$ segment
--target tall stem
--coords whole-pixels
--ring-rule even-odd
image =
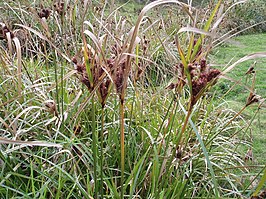
[[[190,115],[191,115],[193,106],[190,104],[192,104],[191,101],[188,107],[188,110],[186,115],[185,120],[180,133],[178,140],[176,144],[176,150],[178,149],[178,145],[180,145],[181,147],[182,143],[182,137],[185,131],[186,130]]]
[[[103,199],[103,148],[104,132],[104,107],[102,107],[101,123],[101,135],[100,139],[101,145],[101,150],[100,150],[101,152],[100,157],[101,155],[100,160],[100,177],[101,179],[100,184],[100,188],[101,198]]]
[[[120,106],[120,137],[121,153],[121,199],[125,198],[124,197],[124,177],[125,163],[125,159],[124,142],[124,105],[123,101],[121,101]]]
[[[181,130],[180,134],[178,134],[178,140],[177,140],[175,148],[170,157],[170,158],[166,167],[166,171],[170,171],[170,169],[172,165],[172,163],[176,154],[177,149],[178,150],[180,144],[181,147],[182,143],[182,138],[185,131],[186,130],[189,119],[190,116],[192,112],[192,107],[194,106],[189,105],[187,113]],[[168,183],[168,177],[161,179],[163,180],[159,179],[163,176],[159,176],[158,182],[159,180],[160,182],[160,187],[162,187],[166,184],[164,183]],[[159,194],[157,191],[157,196],[159,196]],[[180,158],[180,160],[178,160],[181,161],[182,158]],[[179,163],[180,166],[180,162],[179,162]]]
[[[96,130],[95,111],[95,107],[94,96],[92,96],[92,134],[93,150],[93,156],[94,176],[95,192],[94,190],[95,194],[95,198],[97,199],[98,197],[98,191],[97,174],[97,157],[98,159],[97,154],[97,136],[98,138]]]

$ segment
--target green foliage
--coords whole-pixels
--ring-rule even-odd
[[[130,16],[122,17],[126,11],[126,6],[133,7],[130,3],[121,8],[109,2],[69,1],[53,6],[50,1],[41,6],[37,1],[30,4],[26,1],[19,4],[9,0],[3,4],[5,20],[12,14],[17,24],[11,21],[9,27],[1,23],[2,45],[0,49],[0,150],[0,198],[158,198],[235,197],[248,197],[262,188],[265,176],[258,182],[264,167],[253,161],[251,156],[245,155],[243,148],[252,149],[253,143],[249,131],[253,118],[249,123],[243,113],[259,102],[258,108],[263,108],[263,98],[259,98],[254,91],[254,84],[245,86],[247,92],[247,101],[239,102],[240,107],[237,111],[233,110],[224,101],[225,97],[216,92],[222,77],[229,76],[226,71],[238,69],[235,63],[224,69],[213,69],[209,64],[211,48],[219,41],[217,33],[219,21],[222,17],[221,0],[216,4],[210,5],[210,10],[203,15],[197,15],[197,10],[186,6],[175,0],[165,0],[150,3],[131,20]],[[25,32],[27,44],[22,49],[22,57],[18,56],[18,45],[15,28]],[[254,53],[243,60],[266,57],[266,53]],[[48,17],[44,16],[47,8],[51,11]],[[225,61],[229,54],[225,54],[221,59]],[[255,75],[251,72],[249,79],[254,79]],[[229,83],[228,90],[233,87]],[[17,50],[13,51],[14,44]]]
[[[252,83],[252,78],[249,74],[245,74],[251,66],[254,66],[254,71],[256,72],[255,87],[256,93],[260,95],[264,98],[266,97],[266,85],[264,84],[265,78],[263,71],[265,71],[264,67],[266,63],[266,59],[259,59],[261,60],[256,60],[256,64],[254,65],[254,61],[248,61],[241,64],[232,71],[228,76],[237,81],[231,82],[224,80],[219,82],[216,87],[218,96],[222,97],[225,95],[224,98],[228,103],[232,104],[235,108],[240,109],[242,103],[245,103],[247,97],[249,92],[242,85],[249,87]],[[266,34],[255,34],[253,35],[244,35],[233,38],[227,41],[220,47],[214,50],[212,58],[215,65],[220,65],[222,69],[227,63],[236,61],[245,55],[254,52],[262,52],[266,47]],[[261,156],[262,151],[264,151],[265,137],[263,133],[262,127],[266,125],[266,116],[264,108],[257,110],[257,107],[249,107],[244,114],[244,118],[248,120],[252,120],[254,113],[258,111],[258,113],[251,124],[253,144],[254,153],[254,157],[262,164],[266,164],[265,158]],[[245,146],[243,150],[248,150]],[[230,92],[226,92],[232,88]]]
[[[228,31],[233,30],[236,32],[240,31],[246,28],[249,28],[241,34],[253,33],[257,33],[266,32],[266,8],[265,1],[263,0],[249,0],[244,3],[238,6],[237,6],[230,11],[224,20],[223,25],[227,32]],[[247,27],[252,27],[250,28]]]

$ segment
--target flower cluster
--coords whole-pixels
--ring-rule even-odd
[[[58,3],[57,1],[54,5],[54,7],[57,13],[61,16],[63,16],[65,13],[65,3],[60,1]],[[66,9],[69,9],[71,7],[67,6]]]
[[[105,105],[106,101],[109,91],[110,85],[111,87],[111,82],[110,78],[106,77],[101,81],[101,77],[102,77],[104,73],[103,66],[99,64],[95,63],[92,65],[93,63],[91,58],[89,58],[89,64],[94,67],[89,68],[92,75],[91,78],[90,78],[87,71],[86,66],[84,61],[81,63],[78,62],[76,57],[75,56],[72,60],[78,73],[80,81],[88,88],[88,90],[92,92],[94,90],[98,83],[100,83],[99,88],[98,86],[97,92],[99,95],[100,101],[103,107]],[[111,61],[109,65],[108,63],[108,66],[112,67]]]
[[[38,15],[40,18],[44,18],[47,19],[50,15],[51,13],[49,9],[45,9],[43,8],[38,14]]]
[[[126,61],[124,58],[116,67],[113,67],[113,69],[111,73],[116,89],[117,92],[120,97],[121,97],[123,85],[125,71]]]
[[[191,78],[192,86],[192,94],[194,98],[199,94],[202,89],[206,88],[207,84],[211,82],[217,78],[221,73],[220,70],[216,69],[213,69],[208,66],[206,61],[205,59],[201,59],[199,64],[197,63],[189,64],[188,67],[189,73]],[[215,82],[216,81],[212,82],[215,83]]]
[[[126,59],[123,59],[119,61],[116,59],[118,54],[122,51],[117,45],[113,45],[112,50],[113,56],[106,60],[106,64],[103,60],[100,64],[99,59],[88,54],[88,62],[91,74],[89,75],[87,71],[85,62],[78,62],[75,56],[72,60],[78,73],[79,78],[82,83],[92,92],[99,82],[100,84],[98,88],[97,92],[99,96],[101,104],[104,106],[107,98],[113,81],[117,91],[117,92],[121,98],[125,71]],[[104,77],[104,73],[110,74]],[[110,76],[112,79],[111,81]]]
[[[145,62],[145,61],[141,59],[138,63],[137,66],[135,74],[134,82],[138,81],[143,74],[143,71],[144,73],[146,67]],[[144,35],[141,43],[141,47],[143,56],[146,56],[147,54],[150,42],[151,41],[147,39],[145,35]]]
[[[92,87],[92,85],[90,83],[86,69],[85,63],[83,62],[84,63],[80,63],[78,62],[76,57],[73,57],[72,60],[73,64],[74,62],[75,68],[77,71],[78,72],[80,81],[86,86],[87,86],[90,91]]]
[[[207,64],[206,59],[202,59],[198,62],[200,63],[196,62],[188,64],[188,72],[191,80],[192,88],[192,104],[196,103],[196,99],[198,94],[205,88],[206,88],[207,84],[210,83],[214,84],[216,79],[221,73],[221,71],[217,69],[210,68]],[[185,66],[181,63],[176,66],[176,67],[178,74],[177,73],[178,78],[178,82],[176,83],[172,83],[166,88],[173,89],[178,88],[178,87],[182,88],[187,82],[184,80],[186,80],[186,76],[184,67]]]
[[[90,51],[87,55],[88,59],[87,58],[87,63],[84,60],[79,62],[76,56],[72,58],[72,62],[73,62],[79,78],[82,83],[87,87],[90,92],[94,91],[97,85],[97,93],[100,99],[101,104],[104,106],[107,98],[110,92],[112,83],[114,83],[115,88],[118,95],[121,101],[123,101],[123,90],[125,85],[125,81],[127,81],[126,76],[126,64],[127,56],[122,55],[122,51],[128,46],[121,46],[117,44],[111,45],[111,53],[109,58],[102,59],[95,54],[92,54]],[[86,64],[87,64],[88,69],[86,68]]]
[[[1,24],[0,35],[0,39],[7,39],[7,33],[10,33],[11,39],[13,39],[15,37],[13,33],[4,23],[0,23]]]
[[[248,106],[254,103],[256,103],[260,101],[261,97],[257,95],[252,92],[251,91],[249,97],[248,97],[246,102],[246,106]]]
[[[143,39],[142,46],[144,56],[146,53],[147,55],[147,51],[150,41],[151,40],[148,40],[145,36],[145,34]]]

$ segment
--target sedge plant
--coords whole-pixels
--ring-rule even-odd
[[[218,26],[223,19],[225,5],[219,0],[213,5],[211,13],[204,15],[202,21],[191,1],[187,5],[176,0],[159,0],[146,5],[140,12],[136,23],[130,23],[128,18],[119,17],[119,8],[115,9],[114,1],[106,1],[102,3],[86,1],[82,2],[77,1],[72,5],[65,0],[63,4],[57,3],[50,10],[48,2],[41,8],[36,7],[31,20],[25,13],[20,22],[29,21],[32,25],[25,23],[15,25],[28,32],[31,47],[37,48],[31,62],[25,57],[25,72],[22,76],[22,88],[23,102],[18,101],[17,89],[10,89],[9,84],[16,85],[20,74],[12,72],[17,69],[9,52],[1,47],[0,61],[3,68],[1,72],[1,85],[6,95],[2,91],[0,121],[1,139],[0,166],[0,197],[23,197],[106,198],[153,198],[240,197],[253,191],[257,196],[265,181],[264,173],[255,190],[244,185],[238,176],[243,176],[250,171],[237,148],[244,144],[249,145],[239,138],[246,120],[241,115],[244,109],[237,113],[223,107],[223,104],[215,105],[216,95],[212,92],[216,83],[241,62],[254,58],[265,57],[265,53],[258,53],[247,56],[222,70],[210,67],[209,56],[213,43],[217,37]],[[264,101],[257,96],[253,84],[245,107]],[[184,12],[186,16],[179,24],[169,23],[175,19],[176,7]],[[173,11],[164,19],[164,8]],[[21,13],[31,12],[22,6]],[[173,80],[168,84],[169,76],[173,76]],[[151,10],[149,17],[145,16]],[[40,47],[44,42],[45,48]],[[158,81],[151,79],[155,76]],[[50,140],[45,142],[39,140]]]

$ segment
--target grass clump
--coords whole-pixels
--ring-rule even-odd
[[[241,114],[248,108],[257,104],[261,109],[265,101],[255,91],[255,74],[251,72],[252,86],[243,85],[249,92],[246,100],[238,112],[224,106],[223,97],[215,93],[216,85],[224,78],[231,79],[228,73],[236,68],[237,64],[256,58],[266,57],[266,53],[255,53],[237,60],[224,69],[211,66],[209,55],[218,38],[219,24],[223,20],[224,6],[221,0],[210,6],[210,12],[197,18],[199,11],[191,6],[176,0],[158,0],[147,5],[142,9],[134,23],[127,18],[120,17],[120,8],[116,8],[114,2],[106,1],[102,3],[85,1],[71,4],[65,1],[43,5],[26,2],[21,5],[5,2],[4,4],[17,19],[15,27],[26,32],[28,45],[23,46],[17,36],[11,37],[13,30],[3,22],[2,29],[3,40],[0,57],[1,65],[1,85],[2,91],[0,121],[0,148],[0,196],[4,198],[8,197],[29,198],[147,198],[246,197],[258,195],[263,186],[264,178],[261,174],[266,167],[252,163],[252,153],[244,154],[242,146],[252,149],[250,140],[245,139],[250,125]],[[179,18],[174,16],[175,6],[182,11]],[[164,17],[163,9],[173,10]],[[21,11],[21,16],[16,15],[15,8]],[[12,45],[16,46],[16,52],[11,51]],[[31,14],[37,20],[29,19]],[[174,25],[179,19],[180,25]]]

